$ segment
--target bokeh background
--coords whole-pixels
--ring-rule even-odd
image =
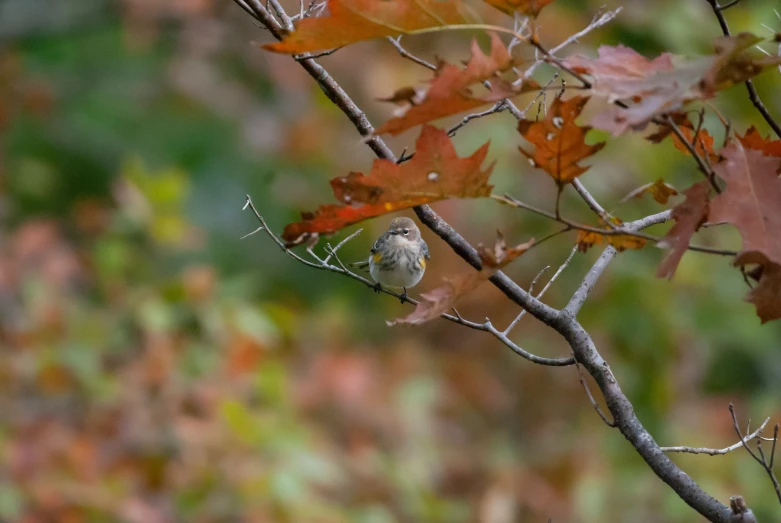
[[[294,61],[258,49],[270,37],[230,0],[1,0],[0,16],[0,520],[26,522],[484,522],[691,522],[700,518],[653,475],[618,432],[603,425],[586,399],[574,368],[544,368],[520,359],[488,335],[437,321],[415,328],[388,328],[384,322],[412,310],[345,278],[296,265],[262,234],[239,240],[258,225],[242,207],[247,193],[277,232],[303,210],[334,201],[327,180],[352,170],[368,171],[373,157],[349,123]],[[781,322],[759,326],[740,274],[723,258],[688,252],[672,282],[653,277],[663,251],[651,248],[618,257],[580,314],[648,429],[662,445],[726,446],[735,442],[727,405],[734,401],[743,425],[781,419]],[[606,2],[624,8],[617,20],[568,49],[593,55],[598,44],[624,43],[649,56],[665,50],[688,56],[707,52],[719,29],[706,1],[646,1]],[[629,219],[662,209],[650,199],[618,203],[631,189],[660,177],[682,189],[699,179],[693,162],[668,143],[652,147],[638,135],[612,139],[582,179],[606,207]],[[393,109],[374,100],[430,76],[381,41],[354,45],[321,60],[376,124],[389,117]],[[513,117],[502,114],[469,123],[454,139],[463,155],[490,139],[497,189],[552,209],[554,184],[520,157]],[[743,451],[720,457],[675,455],[682,467],[721,502],[740,493],[764,521],[778,521],[781,510],[766,475]],[[555,224],[490,201],[449,201],[433,206],[472,242],[491,242],[497,228],[515,243],[548,234]],[[552,46],[588,24],[603,2],[561,0],[546,8],[539,20],[543,42]],[[563,236],[534,249],[507,270],[524,287],[547,264],[557,268],[572,248],[574,236]],[[487,285],[460,306],[464,316],[505,325],[519,310]],[[773,0],[744,2],[726,12],[733,28],[770,36],[760,23],[781,30]],[[401,40],[424,57],[467,58],[470,35],[460,32]],[[555,333],[526,317],[512,335],[525,349],[544,355],[567,355],[567,347]],[[471,270],[438,239],[425,232],[434,260],[417,292],[432,288],[444,277]],[[754,122],[765,132],[741,85],[713,102],[741,131]],[[598,248],[576,257],[545,299],[561,307],[598,254]],[[342,250],[345,261],[361,259],[390,216],[362,224],[365,232]],[[755,82],[771,113],[781,118],[781,75],[773,69]],[[739,248],[735,232],[716,227],[699,235],[701,243]],[[562,205],[574,219],[593,220],[579,199],[567,193]],[[415,130],[389,141],[397,153],[414,144]],[[503,16],[477,5],[487,20],[509,23]],[[705,125],[718,137],[724,133],[712,115]]]

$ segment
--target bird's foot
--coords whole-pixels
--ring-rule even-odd
[[[401,294],[400,299],[401,304],[403,304],[408,301],[409,301],[407,293],[406,288],[404,288],[404,292]]]
[[[382,288],[380,283],[376,283],[373,288],[374,292],[376,293],[380,293],[382,289]]]

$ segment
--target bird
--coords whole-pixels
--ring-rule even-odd
[[[428,247],[422,237],[419,229],[413,220],[407,217],[397,217],[391,221],[388,230],[381,235],[372,246],[368,260],[352,264],[359,268],[368,266],[370,274],[375,282],[374,290],[379,293],[383,287],[400,288],[404,291],[400,297],[401,303],[408,301],[407,289],[412,287],[419,283],[425,273],[427,262],[430,258]]]

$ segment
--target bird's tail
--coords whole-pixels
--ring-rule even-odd
[[[369,262],[368,260],[364,260],[362,261],[355,262],[348,264],[352,267],[358,269],[364,270],[368,270]]]

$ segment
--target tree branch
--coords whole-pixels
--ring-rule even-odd
[[[710,520],[719,523],[728,523],[731,517],[732,510],[706,493],[686,474],[666,456],[637,418],[630,402],[619,386],[606,361],[601,357],[589,335],[568,310],[559,311],[544,304],[535,298],[499,271],[490,280],[497,288],[539,320],[558,331],[569,343],[577,360],[595,380],[603,394],[616,426],[659,478],[668,484],[686,503]],[[382,140],[371,134],[372,128],[364,114],[325,70],[311,58],[299,57],[301,65],[315,78],[323,91],[351,120],[361,135],[367,138],[367,143],[379,157],[395,161],[395,157]],[[451,249],[477,269],[481,269],[481,262],[476,250],[432,210],[427,205],[413,208],[420,220],[440,237],[447,242]],[[280,34],[269,14],[264,11],[261,21],[278,39]],[[504,336],[487,321],[482,326],[497,337]],[[562,66],[555,57],[548,56],[558,67]],[[454,316],[455,320],[460,322],[464,320]]]
[[[748,96],[750,100],[755,107],[779,138],[781,138],[781,126],[772,116],[764,105],[757,92],[752,80],[748,79],[745,83],[748,92]],[[722,11],[736,4],[738,0],[731,2],[724,6],[720,6],[717,0],[706,0],[711,7],[720,25],[722,32],[725,36],[731,36],[730,30],[725,17]]]
[[[703,454],[713,456],[726,454],[741,447],[743,445],[743,441],[749,441],[757,437],[764,429],[770,419],[769,416],[761,425],[761,426],[752,433],[743,438],[740,436],[742,440],[730,446],[720,449],[683,446],[661,447],[662,451],[669,453],[682,453]]]

